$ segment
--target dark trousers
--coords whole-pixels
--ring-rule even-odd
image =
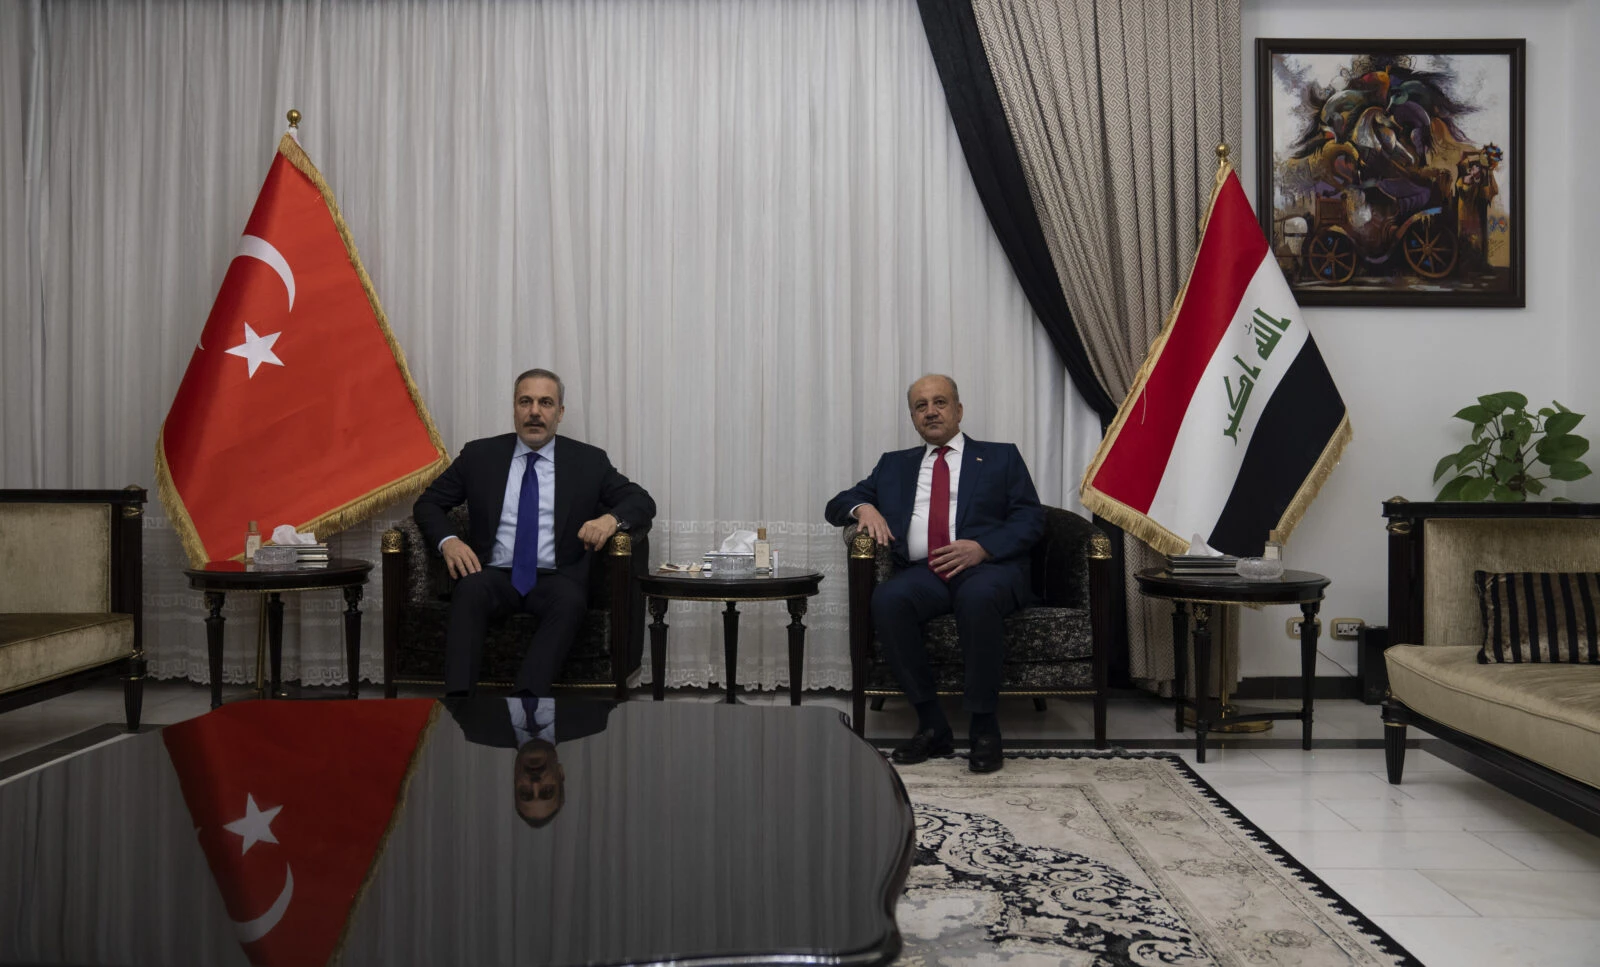
[[[963,572],[947,583],[924,564],[916,564],[903,570],[875,588],[872,599],[872,617],[877,638],[882,644],[885,657],[902,689],[914,704],[936,698],[936,680],[922,636],[922,626],[934,617],[953,612],[964,659],[965,679],[963,707],[966,712],[989,713],[996,712],[1004,652],[1004,618],[1018,607],[1015,573],[1009,568],[985,562]]]
[[[539,621],[516,679],[517,690],[545,698],[551,694],[551,685],[571,647],[587,607],[587,589],[577,581],[558,572],[541,570],[535,587],[525,596],[517,594],[508,569],[485,567],[456,581],[448,614],[445,644],[445,689],[447,694],[471,692],[479,677],[484,644],[490,624],[517,612],[533,614]]]

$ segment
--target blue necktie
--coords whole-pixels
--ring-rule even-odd
[[[527,595],[537,583],[537,573],[539,534],[540,496],[535,464],[540,454],[531,451],[526,458],[524,476],[519,499],[518,516],[513,553],[512,582],[518,594]]]

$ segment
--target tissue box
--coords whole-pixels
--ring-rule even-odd
[[[717,574],[729,574],[734,575],[755,573],[754,552],[748,552],[743,553],[714,551],[705,553],[705,562]]]

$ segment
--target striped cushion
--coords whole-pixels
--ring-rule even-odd
[[[1531,572],[1496,573],[1479,570],[1473,574],[1485,631],[1478,657],[1479,663],[1571,663],[1600,664],[1600,640],[1597,636],[1597,611],[1600,607],[1600,574]]]

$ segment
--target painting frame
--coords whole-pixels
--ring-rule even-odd
[[[1257,214],[1270,249],[1301,306],[1470,307],[1522,308],[1526,305],[1525,216],[1525,39],[1390,40],[1258,38],[1256,42],[1257,146]]]

